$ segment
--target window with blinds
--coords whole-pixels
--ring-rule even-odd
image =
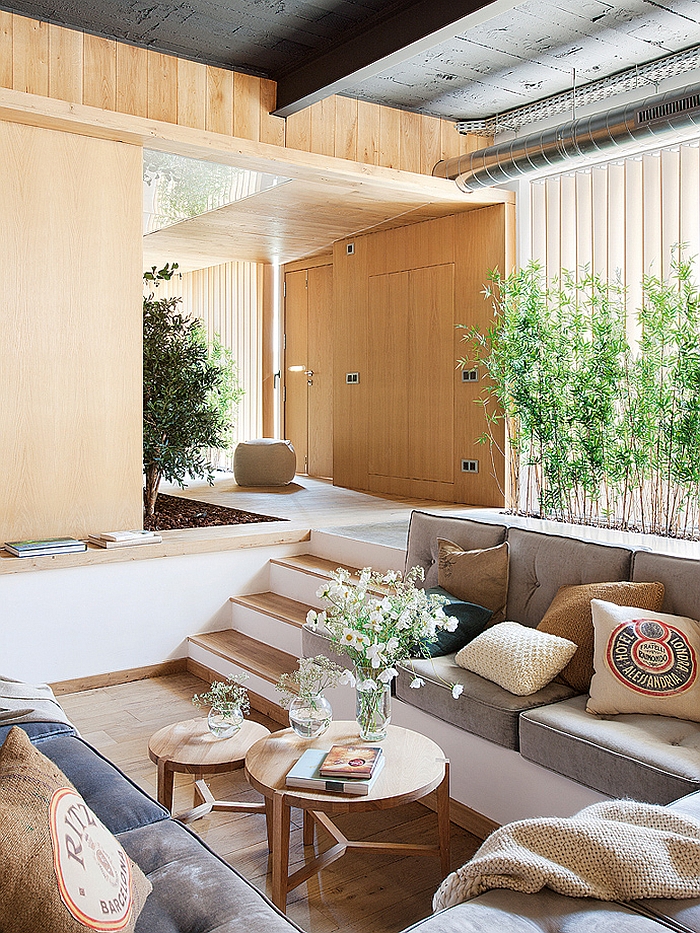
[[[680,243],[687,244],[687,256],[700,256],[700,141],[695,140],[640,155],[618,159],[599,166],[582,168],[534,181],[530,185],[530,256],[541,264],[550,281],[560,276],[562,269],[580,272],[585,266],[609,281],[618,276],[628,290],[628,307],[632,310],[640,305],[642,274],[668,275],[673,247]]]

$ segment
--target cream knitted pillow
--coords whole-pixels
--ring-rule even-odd
[[[496,683],[511,693],[520,696],[528,696],[543,688],[565,667],[577,649],[576,644],[566,639],[530,628],[515,622],[505,621],[488,629],[459,651],[455,658],[456,664]]]

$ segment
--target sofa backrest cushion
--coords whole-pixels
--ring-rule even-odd
[[[598,582],[628,580],[630,576],[632,551],[625,548],[511,527],[507,536],[510,548],[510,571],[506,619],[534,627],[538,625],[561,586]]]
[[[406,571],[415,566],[421,566],[425,572],[425,587],[433,587],[438,585],[438,537],[448,539],[466,550],[484,549],[497,546],[505,540],[507,527],[501,524],[474,521],[470,519],[413,511],[410,519],[407,548]]]
[[[700,620],[700,561],[691,559],[660,554],[642,550],[637,550],[634,556],[632,575],[633,581],[663,583],[665,588],[663,611],[669,613],[688,617],[695,620]]]

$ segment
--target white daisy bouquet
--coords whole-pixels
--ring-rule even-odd
[[[390,683],[398,674],[395,664],[426,653],[423,643],[433,641],[438,630],[454,631],[458,620],[443,613],[444,598],[429,594],[415,585],[424,577],[422,568],[415,567],[404,576],[393,570],[384,574],[364,568],[358,580],[353,580],[348,570],[338,569],[332,575],[332,579],[318,590],[317,595],[328,605],[322,612],[310,611],[306,620],[312,627],[324,629],[334,647],[354,661],[357,691],[373,692]],[[461,685],[451,685],[454,697],[461,693]],[[415,678],[410,686],[422,686],[421,678]]]

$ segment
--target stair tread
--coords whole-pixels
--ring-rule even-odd
[[[229,597],[232,603],[260,612],[284,622],[300,628],[305,622],[307,614],[312,607],[306,604],[274,592],[260,593]]]
[[[273,558],[270,562],[274,564],[298,570],[321,577],[325,579],[329,578],[337,569],[342,568],[348,570],[350,573],[360,575],[361,569],[340,562],[331,560],[313,555],[304,554],[284,558]]]
[[[208,650],[255,674],[272,683],[277,683],[282,673],[290,673],[297,669],[298,658],[275,647],[257,640],[233,629],[226,629],[218,632],[208,632],[190,636],[188,640],[192,643]]]

